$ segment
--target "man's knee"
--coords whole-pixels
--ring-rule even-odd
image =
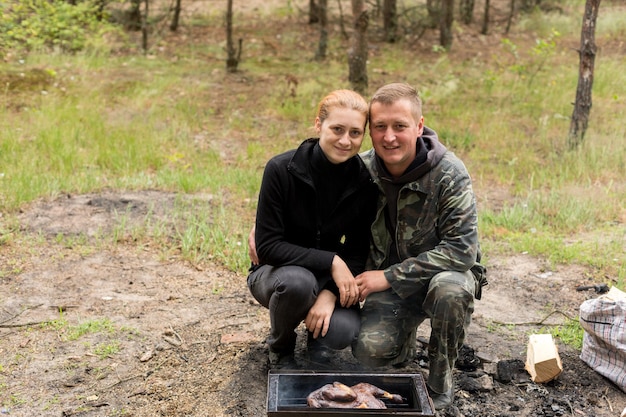
[[[474,306],[474,299],[473,290],[470,286],[474,285],[473,278],[464,273],[454,272],[443,272],[436,276],[431,284],[426,298],[424,307],[431,317],[439,315],[443,313],[449,318],[457,318],[464,321],[467,314],[472,314]]]
[[[358,337],[353,346],[353,354],[358,361],[366,365],[374,367],[389,365],[395,362],[402,352],[402,345],[397,335],[381,330],[374,332],[369,332],[361,330]]]
[[[406,360],[415,350],[415,333],[416,329],[426,316],[421,307],[421,301],[414,298],[403,299],[390,290],[369,294],[361,313],[362,324],[358,339],[353,348],[353,354],[361,363],[374,367],[398,364]]]

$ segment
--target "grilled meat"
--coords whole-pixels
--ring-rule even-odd
[[[360,383],[350,387],[339,382],[333,382],[333,384],[328,384],[310,393],[307,397],[307,403],[309,407],[316,408],[356,408],[385,409],[387,408],[385,403],[382,399],[388,400],[394,403],[402,403],[404,400],[399,394],[392,394],[368,383]]]

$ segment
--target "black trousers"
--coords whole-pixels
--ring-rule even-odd
[[[296,342],[296,334],[295,330],[305,318],[315,301],[320,290],[326,282],[320,282],[313,272],[305,268],[297,266],[289,266],[275,267],[268,265],[263,265],[250,273],[247,279],[248,287],[252,295],[260,304],[269,309],[271,326],[270,335],[267,341],[270,349],[275,352],[287,353],[294,350]],[[319,343],[329,348],[339,350],[348,347],[357,338],[360,326],[359,304],[350,308],[344,308],[337,304],[331,317],[329,329],[325,337],[318,337]]]

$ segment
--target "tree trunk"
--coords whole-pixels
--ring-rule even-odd
[[[481,34],[485,35],[488,34],[490,19],[489,14],[490,4],[490,0],[485,0],[484,11],[482,28],[481,29]]]
[[[571,151],[583,143],[584,138],[588,125],[589,116],[592,105],[592,89],[594,74],[594,65],[597,48],[595,44],[595,30],[598,11],[601,0],[586,0],[585,10],[583,18],[581,34],[581,46],[579,52],[580,63],[579,66],[579,76],[573,113],[572,115],[568,138],[568,146]]]
[[[460,0],[460,16],[463,23],[467,25],[471,24],[473,20],[474,8],[475,4],[475,0]]]
[[[241,56],[242,48],[242,39],[239,39],[239,47],[235,48],[233,40],[232,31],[233,16],[232,5],[233,0],[228,0],[227,4],[226,23],[227,56],[226,67],[227,71],[232,73],[237,71],[239,61]]]
[[[319,22],[319,9],[316,3],[316,0],[309,0],[309,24],[314,24]]]
[[[315,59],[319,61],[324,60],[326,57],[328,43],[327,20],[327,0],[319,0],[318,6],[319,18],[320,32],[320,36],[318,45],[318,49],[315,55]]]
[[[397,11],[396,0],[384,0],[383,7],[383,20],[385,37],[386,41],[390,43],[394,43],[397,39],[397,28],[398,30]]]
[[[344,39],[348,40],[349,36],[345,28],[343,10],[341,0],[337,0],[337,3],[339,11],[339,21],[341,33]]]
[[[173,17],[172,21],[170,25],[170,30],[174,32],[175,30],[176,32],[179,24],[181,8],[181,1],[183,0],[176,0],[175,4]]]
[[[442,0],[441,5],[439,26],[440,32],[440,45],[447,50],[451,48],[453,40],[453,36],[452,31],[453,20],[454,0]]]
[[[369,16],[365,9],[363,0],[352,0],[352,12],[354,20],[354,28],[351,41],[351,46],[348,54],[349,68],[349,80],[352,86],[353,90],[365,96],[367,93],[368,83],[367,66],[368,52],[367,29],[369,22]]]
[[[511,1],[510,6],[510,10],[509,15],[507,19],[507,24],[505,30],[505,34],[508,34],[511,26],[515,11],[515,0],[509,0]]]
[[[144,0],[144,12],[142,16],[141,22],[142,40],[142,48],[145,55],[148,50],[148,34],[149,28],[148,29],[149,7],[149,0]]]

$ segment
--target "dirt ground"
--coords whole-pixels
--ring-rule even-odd
[[[90,245],[93,236],[116,228],[117,212],[127,212],[126,222],[142,221],[149,207],[157,208],[153,215],[166,221],[167,209],[177,196],[148,190],[144,192],[62,196],[56,200],[33,205],[18,216],[21,227],[31,240],[19,245],[11,244],[0,247],[0,392],[0,415],[14,416],[265,416],[268,373],[265,339],[269,328],[268,313],[249,296],[244,277],[217,266],[198,268],[173,258],[169,259],[149,247],[115,245],[113,249]],[[556,381],[535,385],[518,365],[507,380],[497,371],[499,364],[517,365],[526,359],[527,335],[543,331],[539,323],[554,324],[577,316],[582,300],[597,296],[594,292],[576,291],[577,286],[590,283],[589,273],[576,265],[550,270],[542,262],[520,253],[506,258],[489,257],[489,282],[482,300],[478,302],[466,343],[474,352],[469,361],[482,360],[475,370],[456,370],[457,391],[454,404],[440,416],[577,416],[600,417],[618,416],[626,406],[626,395],[580,360],[576,351],[558,342],[564,370]],[[300,340],[297,359],[302,368],[335,371],[360,370],[348,351],[340,352],[326,364],[308,363]],[[419,357],[407,366],[392,372],[428,374],[427,363]],[[88,331],[72,339],[70,330],[86,326],[104,322],[104,329]],[[84,236],[79,244],[71,245],[70,236]],[[420,338],[428,334],[428,323],[420,327]],[[115,351],[102,353],[105,346],[116,346]],[[479,379],[482,384],[467,383]]]

